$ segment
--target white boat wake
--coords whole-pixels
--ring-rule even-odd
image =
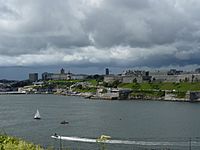
[[[105,140],[100,140],[92,138],[88,138],[74,137],[63,136],[59,136],[55,135],[57,136],[50,136],[55,139],[62,140],[78,142],[95,143],[100,143],[117,144],[122,144],[133,145],[150,146],[188,146],[188,142],[164,142],[156,141],[158,142],[146,141],[136,141],[132,140],[134,141],[128,140],[116,140],[112,139],[114,140],[109,139]]]

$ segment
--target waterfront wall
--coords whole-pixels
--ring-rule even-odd
[[[152,81],[165,82],[186,82],[184,81],[189,82],[196,82],[200,81],[200,74],[182,74],[180,75],[153,75],[152,77]]]
[[[159,82],[177,82],[175,83],[184,82],[199,82],[200,80],[200,74],[188,74],[172,75],[166,75],[168,74],[160,75],[161,74],[155,75],[155,74],[151,76],[129,75],[125,75],[121,76],[113,75],[104,76],[104,82],[115,82],[113,81],[117,80],[123,83],[132,83],[136,81],[137,83],[141,83],[146,81]]]
[[[190,92],[190,100],[191,102],[196,101],[200,101],[200,92]]]

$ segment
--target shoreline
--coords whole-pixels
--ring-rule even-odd
[[[64,96],[69,96],[82,97],[89,100],[97,100],[112,101],[153,101],[168,102],[178,102],[193,103],[199,103],[200,101],[196,100],[198,101],[192,101],[188,99],[180,99],[182,98],[178,99],[179,98],[173,99],[164,99],[164,97],[162,98],[154,98],[156,97],[150,98],[143,98],[145,99],[137,98],[132,98],[124,99],[112,98],[104,97],[90,96],[86,96],[79,94],[78,95],[72,94],[74,95],[66,94],[55,94],[53,95]]]
[[[78,97],[82,97],[89,100],[97,100],[114,101],[152,101],[169,102],[176,102],[193,103],[199,103],[200,101],[198,100],[193,100],[193,101],[189,99],[174,98],[170,99],[164,99],[164,97],[156,98],[155,97],[149,98],[135,98],[131,97],[127,99],[120,99],[116,97],[100,97],[93,94],[92,94],[88,96],[88,95],[84,93],[72,94],[55,93],[30,93],[14,92],[0,92],[0,96],[3,95],[50,95],[65,96],[69,96],[69,97],[73,96]]]

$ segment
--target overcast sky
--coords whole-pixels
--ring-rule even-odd
[[[199,67],[200,63],[200,0],[0,0],[0,67],[24,67],[49,68],[45,72],[53,66],[62,66],[65,68],[97,68],[97,70],[107,67],[132,68],[136,67],[163,68],[177,67],[188,68],[192,68]]]

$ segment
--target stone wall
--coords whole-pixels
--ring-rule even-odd
[[[142,77],[132,76],[122,76],[122,83],[133,83],[134,80],[138,81],[136,82],[138,83],[142,83],[143,79],[142,81]]]
[[[190,100],[191,102],[196,101],[200,101],[200,92],[190,92]]]
[[[108,75],[104,76],[104,82],[109,83],[111,83],[117,80],[119,80],[121,82],[122,81],[122,77],[120,76],[111,75]]]
[[[152,81],[163,82],[196,82],[200,81],[200,74],[184,74],[180,75],[153,75],[152,77]]]

